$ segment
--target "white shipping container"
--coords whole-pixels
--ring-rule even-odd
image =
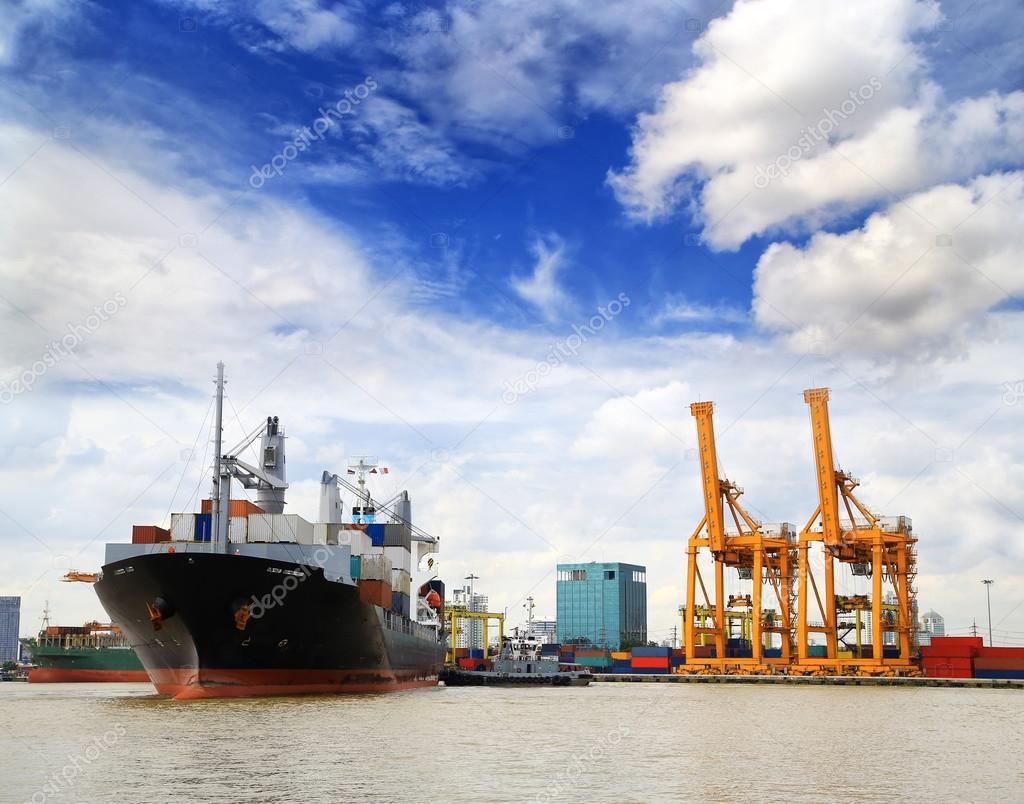
[[[349,545],[353,555],[372,554],[373,548],[369,535],[363,530],[344,526],[339,530],[338,540],[338,544],[343,545]]]
[[[171,515],[171,532],[173,541],[194,541],[195,537],[195,513],[175,513]]]
[[[390,584],[392,580],[392,566],[390,560],[385,556],[377,554],[375,555],[362,555],[360,559],[360,578],[367,580],[378,580],[386,582]]]
[[[405,570],[407,572],[411,572],[411,552],[403,547],[384,547],[384,553],[390,560],[394,568]]]
[[[392,573],[392,590],[410,596],[411,584],[411,576],[408,571],[401,569],[393,568]]]
[[[248,518],[248,531],[249,541],[256,542],[295,542],[303,544],[314,544],[314,525],[310,523],[297,515],[287,514],[250,514]]]
[[[228,539],[229,543],[246,543],[248,539],[248,517],[244,516],[233,516],[229,518]]]

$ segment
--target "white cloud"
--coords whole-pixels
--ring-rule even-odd
[[[995,319],[985,314],[999,303],[1024,292],[1024,276],[1020,269],[1020,255],[1024,250],[1024,172],[979,177],[966,185],[944,185],[918,193],[871,216],[860,229],[842,234],[817,232],[803,248],[786,243],[771,244],[756,267],[753,310],[758,324],[782,335],[795,351],[855,355],[879,362],[897,361],[928,364],[937,358],[964,354],[977,332],[995,327]]]
[[[52,36],[61,25],[75,14],[78,4],[71,0],[23,0],[23,2],[6,6],[3,11],[4,21],[0,29],[0,65],[8,65],[14,62],[21,44],[20,40],[30,33],[42,40],[42,32]]]
[[[549,319],[554,319],[567,303],[567,296],[558,283],[558,277],[565,267],[566,257],[566,247],[563,241],[556,236],[536,239],[530,248],[536,260],[531,273],[528,277],[512,277],[511,282],[512,288],[520,297],[534,306]]]
[[[747,319],[747,313],[740,308],[722,303],[714,305],[703,304],[692,301],[684,297],[673,297],[666,300],[662,307],[654,315],[652,322],[656,327],[671,323],[688,324],[699,324],[716,322],[731,323],[744,323]]]
[[[184,13],[200,12],[199,25],[218,24],[230,26],[234,34],[253,51],[281,52],[290,49],[308,53],[333,50],[350,45],[358,34],[358,28],[350,19],[344,4],[309,0],[190,0],[158,0],[166,5],[182,9]],[[250,21],[255,21],[259,27],[254,28]]]
[[[941,89],[932,82],[917,37],[942,19],[937,4],[922,0],[876,1],[854,4],[833,0],[807,5],[788,0],[743,0],[725,17],[714,21],[694,48],[702,63],[679,81],[664,87],[655,112],[639,115],[628,167],[608,177],[619,198],[633,216],[648,220],[671,212],[690,194],[696,195],[695,217],[704,227],[704,237],[713,248],[734,249],[750,237],[781,227],[804,230],[883,198],[926,187],[938,181],[960,180],[1019,159],[1024,139],[1024,93],[991,94],[945,106]]]

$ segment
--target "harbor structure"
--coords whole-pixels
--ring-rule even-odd
[[[646,570],[644,566],[618,562],[558,563],[556,579],[557,612],[556,617],[558,641],[563,644],[590,645],[616,651],[636,645],[644,645],[647,641],[647,593]]]
[[[21,596],[0,596],[0,663],[14,661],[18,661],[20,650],[19,646],[20,614]]]

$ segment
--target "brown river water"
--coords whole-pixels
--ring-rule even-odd
[[[115,802],[119,804],[181,802],[636,802],[673,801],[750,802],[1024,801],[1024,691],[988,690],[601,683],[578,689],[439,688],[380,695],[224,700],[177,702],[155,696],[147,684],[48,684],[0,683],[0,802]]]

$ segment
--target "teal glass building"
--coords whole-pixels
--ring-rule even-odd
[[[590,645],[615,650],[647,644],[646,567],[622,563],[590,563],[557,564],[556,584],[558,641],[562,644]]]

